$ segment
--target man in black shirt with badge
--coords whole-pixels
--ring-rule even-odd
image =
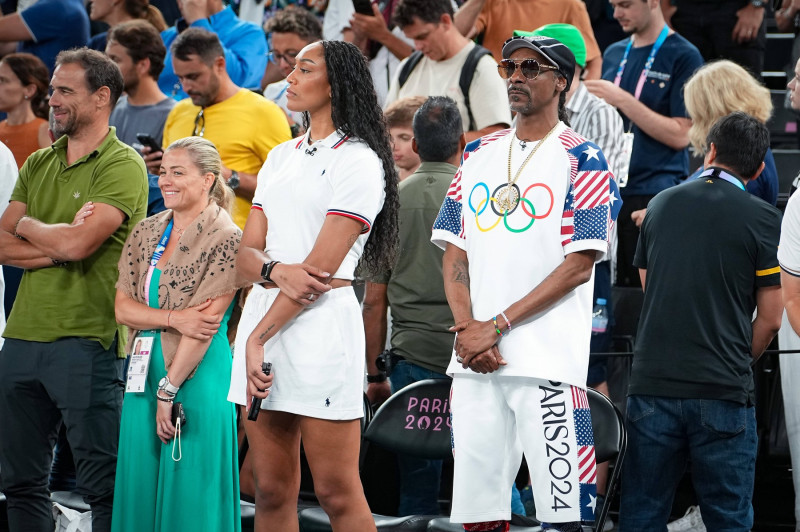
[[[777,249],[782,215],[776,208],[745,192],[745,184],[760,175],[770,136],[766,127],[754,118],[737,111],[717,121],[708,134],[704,173],[697,180],[663,191],[650,201],[634,259],[645,293],[632,370],[627,411],[630,443],[623,473],[620,531],[663,530],[668,520],[674,494],[687,463],[691,463],[692,479],[707,530],[750,530],[753,524],[752,498],[757,444],[752,363],[762,354],[780,327],[782,307]]]

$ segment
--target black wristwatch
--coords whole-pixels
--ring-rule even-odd
[[[754,7],[759,8],[763,8],[766,6],[767,0],[750,0],[750,4]]]
[[[240,183],[239,175],[237,171],[233,170],[232,170],[229,178],[227,182],[228,186],[233,190],[237,189],[239,187]]]
[[[271,274],[274,266],[280,263],[279,261],[269,261],[271,262],[264,263],[261,270],[261,277],[264,281],[269,282],[274,282],[271,278]]]
[[[373,375],[367,374],[366,378],[368,383],[381,383],[386,381],[387,377],[385,373],[381,372],[376,375]]]

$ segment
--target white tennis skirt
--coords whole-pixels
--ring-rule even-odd
[[[351,420],[363,417],[363,385],[366,368],[364,331],[359,302],[350,286],[330,290],[307,307],[266,343],[264,350],[264,361],[271,362],[274,379],[270,394],[262,403],[262,409],[281,411],[328,420]],[[228,401],[242,405],[246,403],[246,368],[245,355],[247,338],[266,313],[279,293],[277,288],[267,289],[255,284],[245,303],[237,331]]]

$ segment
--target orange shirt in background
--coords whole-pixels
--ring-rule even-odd
[[[13,154],[19,169],[24,163],[32,153],[40,149],[38,137],[40,128],[42,124],[47,124],[46,120],[40,118],[36,118],[32,121],[21,125],[9,125],[6,119],[0,122],[0,141],[7,145]]]
[[[502,44],[513,35],[514,30],[532,31],[543,25],[553,23],[568,23],[578,28],[583,36],[587,51],[586,58],[588,62],[601,56],[600,51],[594,36],[587,10],[582,0],[493,0],[486,2],[474,25],[478,34],[484,33],[482,45],[490,51],[497,62],[502,58]]]

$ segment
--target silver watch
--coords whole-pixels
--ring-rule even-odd
[[[240,180],[238,172],[234,170],[232,170],[229,178],[227,182],[227,185],[233,190],[237,189],[238,188],[240,184]]]
[[[167,375],[159,381],[158,386],[158,390],[162,391],[171,396],[175,396],[180,388],[176,386],[172,385]]]

